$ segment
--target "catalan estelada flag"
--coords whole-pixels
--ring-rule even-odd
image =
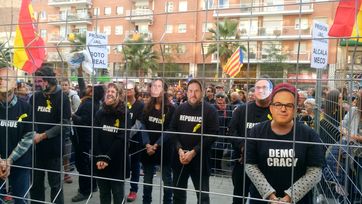
[[[234,77],[239,73],[240,69],[243,65],[243,53],[239,46],[234,53],[231,56],[228,60],[226,64],[223,68],[224,73],[228,74],[229,76],[233,78]]]
[[[41,65],[45,57],[45,53],[44,42],[37,32],[37,31],[34,25],[35,21],[33,9],[31,5],[31,0],[22,0],[18,21],[19,23],[16,29],[16,33],[14,43],[14,52],[13,61],[15,67],[24,71],[31,74],[37,70]]]
[[[335,17],[334,22],[329,32],[329,36],[338,37],[361,37],[362,35],[362,0],[341,0],[337,8]],[[353,40],[357,40],[355,39],[350,39]]]

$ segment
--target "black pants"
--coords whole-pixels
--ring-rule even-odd
[[[35,167],[43,170],[34,170],[34,176],[33,185],[31,189],[31,199],[42,201],[45,201],[45,191],[44,182],[45,174],[45,170],[51,170],[60,172],[62,168],[61,160],[61,156],[54,158],[40,158],[36,156],[35,161]],[[64,204],[64,198],[63,191],[61,183],[63,179],[60,173],[48,172],[47,177],[48,175],[48,182],[51,189],[51,193],[50,198],[51,198],[51,202],[55,202],[57,204]],[[39,203],[44,203],[42,202],[31,201],[32,204]],[[61,192],[58,194],[59,190]],[[55,197],[57,199],[54,201]]]
[[[79,193],[83,194],[84,195],[89,195],[92,191],[92,189],[96,189],[97,186],[95,178],[90,178],[91,174],[92,166],[91,159],[88,155],[83,152],[85,152],[90,154],[91,146],[91,145],[90,141],[85,141],[79,140],[79,142],[74,141],[73,143],[75,151],[75,163],[77,170],[80,173],[78,182],[79,186]],[[82,175],[86,175],[87,176],[82,176]],[[94,173],[94,168],[93,171]]]
[[[100,197],[100,204],[111,204],[112,196],[113,194],[113,203],[116,204],[122,204],[124,199],[124,182],[122,181],[116,181],[104,179],[97,179],[99,189]]]
[[[239,162],[235,162],[235,164],[232,173],[232,180],[234,187],[233,195],[236,196],[242,196],[247,197],[250,190],[251,181],[250,180],[246,173],[244,175],[244,164],[240,164]],[[245,204],[247,200],[245,197],[245,199],[234,197],[233,198],[233,204]],[[244,184],[244,179],[245,181],[245,187]]]
[[[186,189],[188,185],[188,178],[191,176],[192,181],[195,188],[195,190],[200,190],[200,178],[201,180],[201,190],[207,192],[209,191],[209,175],[205,173],[206,174],[203,173],[200,177],[200,169],[198,168],[193,168],[194,166],[190,164],[189,165],[185,165],[180,167],[181,168],[174,168],[173,171],[173,178],[174,186],[180,188],[184,188]],[[186,204],[187,196],[186,190],[180,190],[174,189],[174,195],[173,204]],[[201,193],[201,203],[204,204],[209,204],[210,202],[209,194],[207,193]],[[196,192],[198,203],[200,198],[200,192]]]

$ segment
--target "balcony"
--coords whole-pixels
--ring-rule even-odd
[[[68,16],[61,14],[49,15],[48,18],[48,24],[56,25],[69,24],[91,24],[91,18],[88,14],[84,14],[68,13]]]
[[[245,52],[244,55],[244,63],[248,63],[248,59],[250,63],[266,63],[268,58],[268,57],[267,53],[260,51],[256,51],[258,52]],[[279,54],[281,54],[286,56],[286,59],[282,62],[285,63],[297,63],[298,55],[298,53],[295,51],[284,51]],[[305,51],[299,53],[299,63],[303,64],[307,64],[311,62],[310,57],[311,56],[310,51]]]
[[[48,5],[51,6],[73,6],[86,7],[92,5],[92,0],[48,0]]]
[[[125,34],[125,39],[123,40],[127,41],[125,40],[130,40],[134,39],[138,34],[140,38],[141,37],[146,41],[152,41],[152,33],[150,32],[138,32],[140,33],[133,31],[126,31]]]
[[[248,38],[252,40],[274,39],[276,38],[279,40],[289,40],[297,38],[297,37],[301,39],[310,39],[311,37],[311,31],[309,27],[309,26],[301,28],[301,29],[297,28],[294,26],[283,26],[281,27],[273,27],[275,28],[268,27],[252,28],[249,31],[245,28],[241,28],[240,31],[241,39],[246,39]]]
[[[137,9],[133,10],[126,10],[126,19],[132,22],[138,22],[142,21],[151,22],[153,21],[153,11],[150,9]]]
[[[299,14],[300,10],[300,6],[294,1],[287,0],[283,3],[274,5],[270,5],[266,3],[261,4],[255,3],[257,4],[231,4],[226,8],[222,8],[215,6],[211,8],[214,12],[213,17],[247,17],[256,16],[279,15],[294,15]],[[301,5],[301,14],[310,14],[314,11],[312,3],[308,2]]]

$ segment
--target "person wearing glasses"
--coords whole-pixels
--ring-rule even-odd
[[[251,183],[249,179],[245,174],[244,169],[244,155],[245,137],[247,132],[254,126],[259,123],[263,121],[268,120],[269,110],[269,104],[270,102],[269,97],[271,93],[273,88],[273,84],[269,77],[265,75],[256,81],[254,95],[255,93],[255,100],[239,106],[239,107],[234,110],[230,123],[230,127],[229,134],[238,138],[232,139],[232,143],[234,151],[232,157],[234,160],[234,167],[232,173],[232,179],[234,187],[233,194],[233,204],[241,204],[246,202],[246,199],[240,198],[240,196],[248,196],[249,188]]]
[[[211,104],[215,104],[215,88],[211,86],[209,86],[206,90],[206,94],[204,98],[204,101],[209,103]]]
[[[250,193],[252,198],[250,204],[269,202],[274,203],[313,203],[311,189],[321,180],[324,157],[322,146],[318,144],[320,140],[318,134],[312,129],[302,123],[295,122],[296,107],[295,102],[298,95],[296,88],[290,84],[286,83],[281,83],[276,86],[271,95],[270,111],[272,116],[272,120],[262,122],[251,129],[248,136],[246,154],[246,161],[245,170],[254,185],[251,186]],[[263,201],[256,199],[265,199]]]

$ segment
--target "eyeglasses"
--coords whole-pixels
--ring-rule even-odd
[[[274,103],[269,104],[273,106],[274,106],[278,109],[281,110],[283,106],[286,110],[291,110],[295,108],[293,107],[295,107],[293,103],[289,103],[285,104],[278,102]]]
[[[225,98],[225,96],[221,95],[217,96],[215,97],[217,98]]]

